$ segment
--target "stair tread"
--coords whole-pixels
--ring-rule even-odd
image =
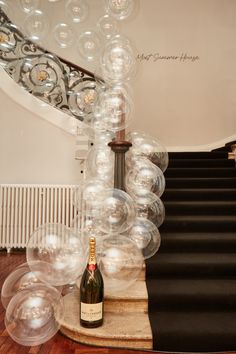
[[[159,351],[190,352],[204,352],[235,351],[236,346],[235,342],[236,332],[236,311],[223,311],[211,312],[206,310],[202,312],[200,308],[198,312],[186,311],[158,311],[150,315],[153,324],[155,322],[155,328],[153,325],[154,341],[154,348],[158,348]]]

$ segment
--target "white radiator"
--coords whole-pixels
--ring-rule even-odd
[[[46,223],[60,223],[69,227],[75,224],[76,216],[76,210],[73,203],[73,196],[76,185],[26,185],[0,184],[0,247],[9,249],[14,248],[26,247],[27,243],[32,232],[40,226]]]

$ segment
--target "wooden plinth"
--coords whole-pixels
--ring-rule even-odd
[[[93,329],[82,328],[79,323],[79,293],[77,289],[72,292],[64,297],[65,305],[65,316],[60,329],[63,334],[74,340],[84,344],[122,348],[147,349],[152,349],[152,334],[149,320],[147,312],[148,310],[148,302],[146,285],[145,281],[140,280],[136,282],[135,286],[116,296],[110,296],[105,298],[104,309],[104,323],[101,327]]]

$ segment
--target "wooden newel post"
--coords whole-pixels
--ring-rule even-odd
[[[108,145],[115,154],[114,171],[114,188],[120,189],[124,191],[125,191],[125,154],[129,149],[132,145],[130,142],[126,141],[113,141],[108,144]]]

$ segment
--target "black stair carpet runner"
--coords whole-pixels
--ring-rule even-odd
[[[236,351],[236,169],[234,160],[228,160],[228,154],[224,151],[214,151],[212,152],[202,152],[170,153],[170,162],[166,174],[166,189],[162,197],[166,210],[166,218],[160,229],[162,243],[159,252],[154,256],[146,261],[147,273],[147,284],[149,299],[149,316],[153,334],[153,349],[157,351],[188,352],[203,352]]]

